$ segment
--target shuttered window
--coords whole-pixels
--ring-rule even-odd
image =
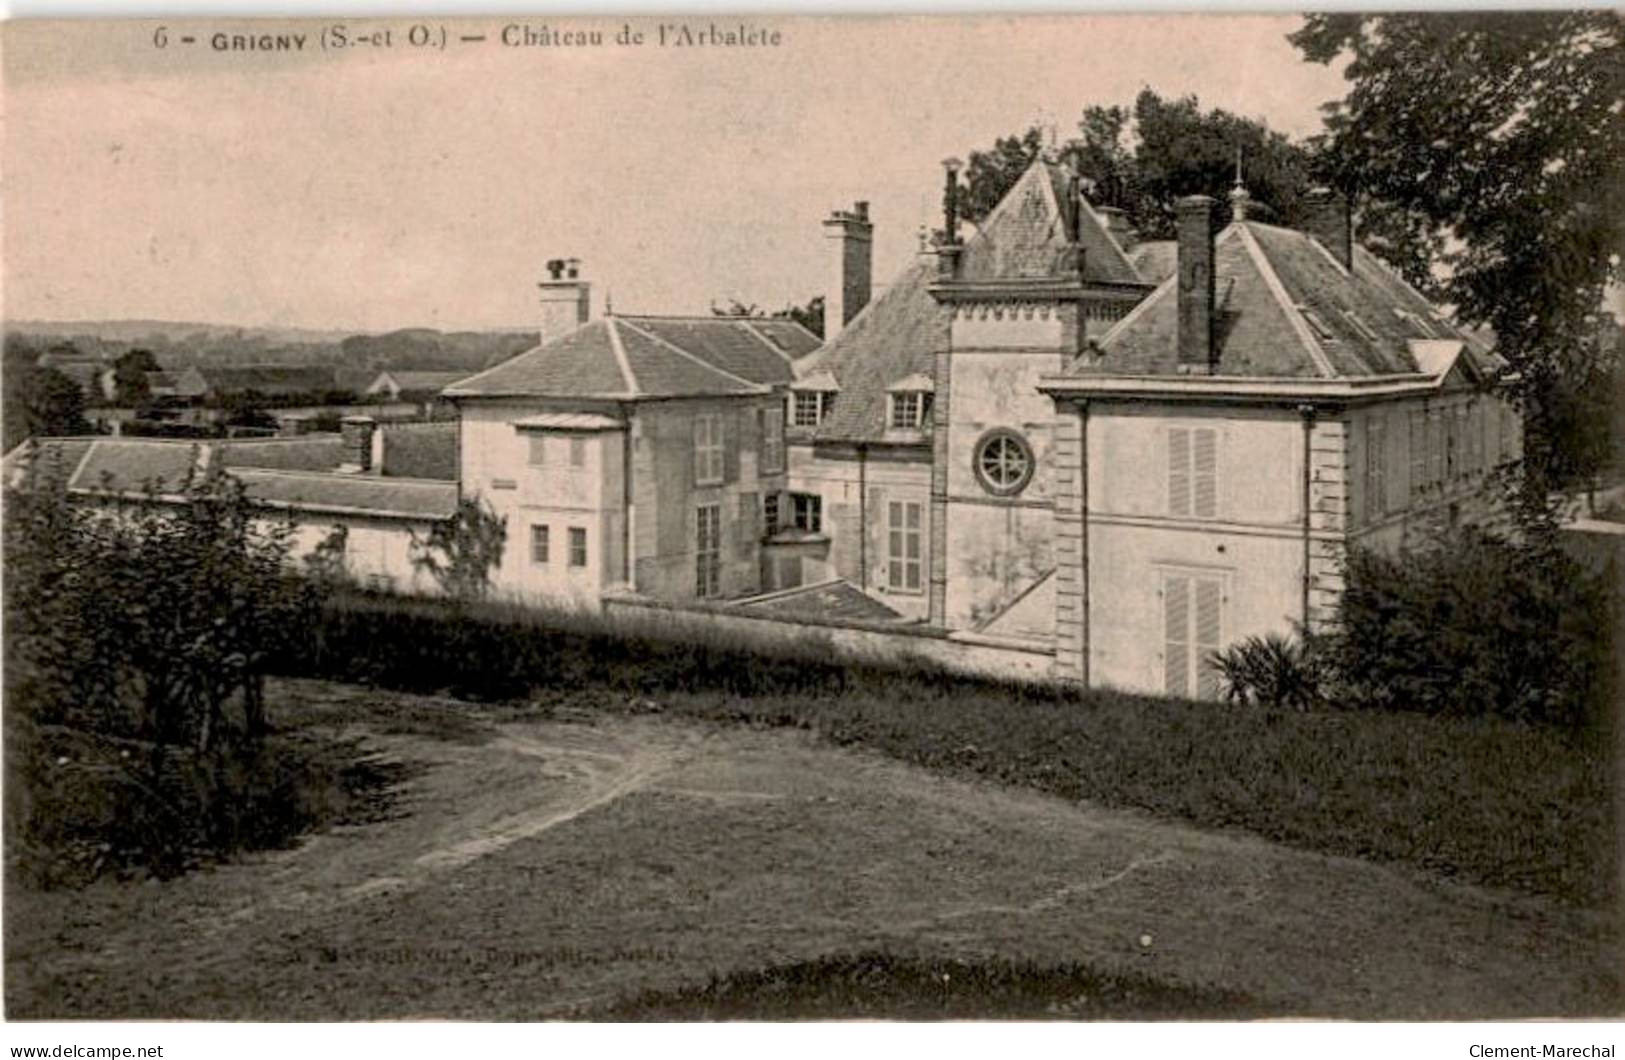
[[[696,416],[694,423],[694,458],[696,483],[702,485],[721,483],[724,479],[723,422],[720,414],[709,413]]]
[[[1387,455],[1385,422],[1374,414],[1366,420],[1365,459],[1365,513],[1367,522],[1379,519],[1386,513],[1386,463]]]
[[[1162,577],[1164,632],[1165,691],[1170,695],[1214,700],[1218,695],[1218,673],[1210,658],[1221,646],[1223,630],[1223,583],[1220,577],[1165,570]]]
[[[762,423],[761,456],[761,472],[766,473],[776,473],[784,470],[784,412],[782,408],[773,408],[764,411]]]
[[[1217,431],[1213,428],[1170,427],[1168,431],[1168,469],[1169,513],[1175,516],[1214,518],[1217,513]]]
[[[916,592],[922,589],[922,524],[923,506],[920,502],[892,501],[887,504],[888,560],[888,587],[894,590]]]
[[[696,596],[704,598],[718,595],[720,583],[721,547],[720,505],[702,505],[697,508],[696,535]]]

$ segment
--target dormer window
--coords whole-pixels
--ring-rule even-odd
[[[820,425],[826,411],[825,402],[828,392],[820,391],[795,391],[793,395],[792,426],[799,428],[814,428]]]
[[[888,427],[895,430],[919,430],[923,428],[930,413],[933,385],[931,378],[924,373],[915,373],[893,383],[887,388],[889,396]]]
[[[829,416],[839,388],[834,376],[826,370],[819,370],[797,381],[792,388],[789,413],[789,423],[792,428],[801,429],[817,428]]]
[[[889,424],[892,429],[920,429],[923,425],[925,417],[930,405],[931,394],[914,391],[891,393],[891,412]]]

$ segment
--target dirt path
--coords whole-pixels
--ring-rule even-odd
[[[396,758],[425,763],[397,819],[313,837],[302,845],[156,886],[100,885],[74,896],[24,896],[7,917],[9,1014],[296,1018],[538,1018],[650,988],[668,988],[724,971],[877,946],[899,951],[1077,961],[1243,991],[1303,1014],[1366,1017],[1479,1017],[1596,1012],[1614,998],[1612,935],[1603,919],[1375,866],[1017,791],[945,779],[886,759],[830,748],[799,732],[701,728],[658,718],[503,724],[482,744],[372,731],[368,744]]]

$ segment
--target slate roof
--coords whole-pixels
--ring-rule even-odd
[[[1332,379],[1414,374],[1423,370],[1412,350],[1412,342],[1465,338],[1430,304],[1363,248],[1355,248],[1353,271],[1346,270],[1316,241],[1305,233],[1252,221],[1230,224],[1215,240],[1217,376]],[[1177,279],[1171,276],[1100,340],[1101,356],[1080,358],[1071,374],[1177,375]]]
[[[196,374],[210,391],[217,393],[233,393],[255,391],[266,395],[337,389],[337,377],[333,367],[323,366],[256,365],[252,366],[228,367],[195,366],[176,382],[185,382],[185,376]]]
[[[792,361],[816,348],[817,339],[791,321],[766,321],[758,318],[614,316],[597,320],[447,388],[449,397],[533,396],[627,399],[760,393],[774,385],[788,383],[793,376]]]
[[[386,376],[393,381],[399,393],[406,394],[437,394],[444,389],[468,377],[471,373],[464,371],[403,371],[390,369],[380,373],[374,383],[375,387]]]
[[[278,450],[287,465],[299,462],[295,454],[312,455],[311,439],[254,442],[101,437],[47,439],[25,442],[6,455],[2,469],[6,485],[23,486],[31,469],[61,466],[66,490],[83,494],[142,494],[151,486],[158,494],[172,496],[183,488],[191,471],[219,461],[229,474],[243,482],[249,498],[259,504],[302,511],[390,518],[441,519],[453,516],[458,500],[458,484],[453,476],[441,480],[337,473],[331,470],[246,466],[238,462],[245,459],[274,460]]]
[[[454,481],[432,481],[374,476],[236,469],[230,472],[243,482],[249,498],[259,504],[311,512],[419,519],[446,519],[454,516],[458,500],[458,484]]]
[[[1041,160],[1034,163],[983,221],[975,235],[966,241],[956,275],[957,280],[1077,279],[1076,257],[1071,248],[1073,233],[1085,251],[1083,280],[1091,284],[1141,284],[1141,277],[1106,228],[1106,223],[1080,196],[1077,177],[1062,165]]]
[[[868,595],[845,580],[836,580],[761,599],[743,602],[740,606],[744,609],[757,613],[803,619],[810,617],[838,621],[896,622],[903,617],[900,613]]]
[[[1127,252],[1128,258],[1144,281],[1154,284],[1160,284],[1175,273],[1177,262],[1177,242],[1173,240],[1154,240],[1137,244]]]
[[[381,434],[382,461],[378,472],[387,479],[392,477],[455,481],[458,477],[458,437],[460,424],[455,419],[422,423],[382,424],[377,428]]]
[[[334,433],[314,433],[290,438],[238,439],[209,443],[216,449],[224,466],[287,470],[332,471],[344,462],[344,448],[341,435]]]
[[[949,318],[929,292],[929,286],[936,280],[936,258],[922,256],[912,263],[892,285],[862,309],[830,344],[797,364],[798,374],[807,379],[826,371],[840,386],[822,424],[810,435],[820,440],[841,441],[880,440],[886,431],[888,407],[887,387],[912,374],[933,372],[933,352],[941,343]],[[791,437],[808,435],[790,427]]]
[[[821,426],[812,432],[790,428],[790,437],[834,441],[886,441],[889,389],[909,377],[933,374],[933,350],[941,346],[949,319],[930,292],[938,270],[936,255],[921,255],[827,345],[796,364],[797,376],[806,381],[826,373],[838,383],[838,392]],[[1084,279],[1091,284],[1148,286],[1105,228],[1105,221],[1078,198],[1076,180],[1065,167],[1040,160],[1034,163],[964,245],[955,279],[974,281],[1077,279],[1076,259],[1068,243],[1080,208],[1085,212],[1076,231],[1086,251]]]

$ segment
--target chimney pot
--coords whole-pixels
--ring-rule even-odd
[[[540,282],[541,323],[539,329],[539,341],[544,344],[574,331],[589,321],[591,284],[581,278],[581,260],[577,258],[551,259],[546,263],[549,279]]]
[[[1195,195],[1179,199],[1176,205],[1178,287],[1177,340],[1178,363],[1182,370],[1213,371],[1216,359],[1213,330],[1215,296],[1213,212],[1215,201],[1207,196]]]

